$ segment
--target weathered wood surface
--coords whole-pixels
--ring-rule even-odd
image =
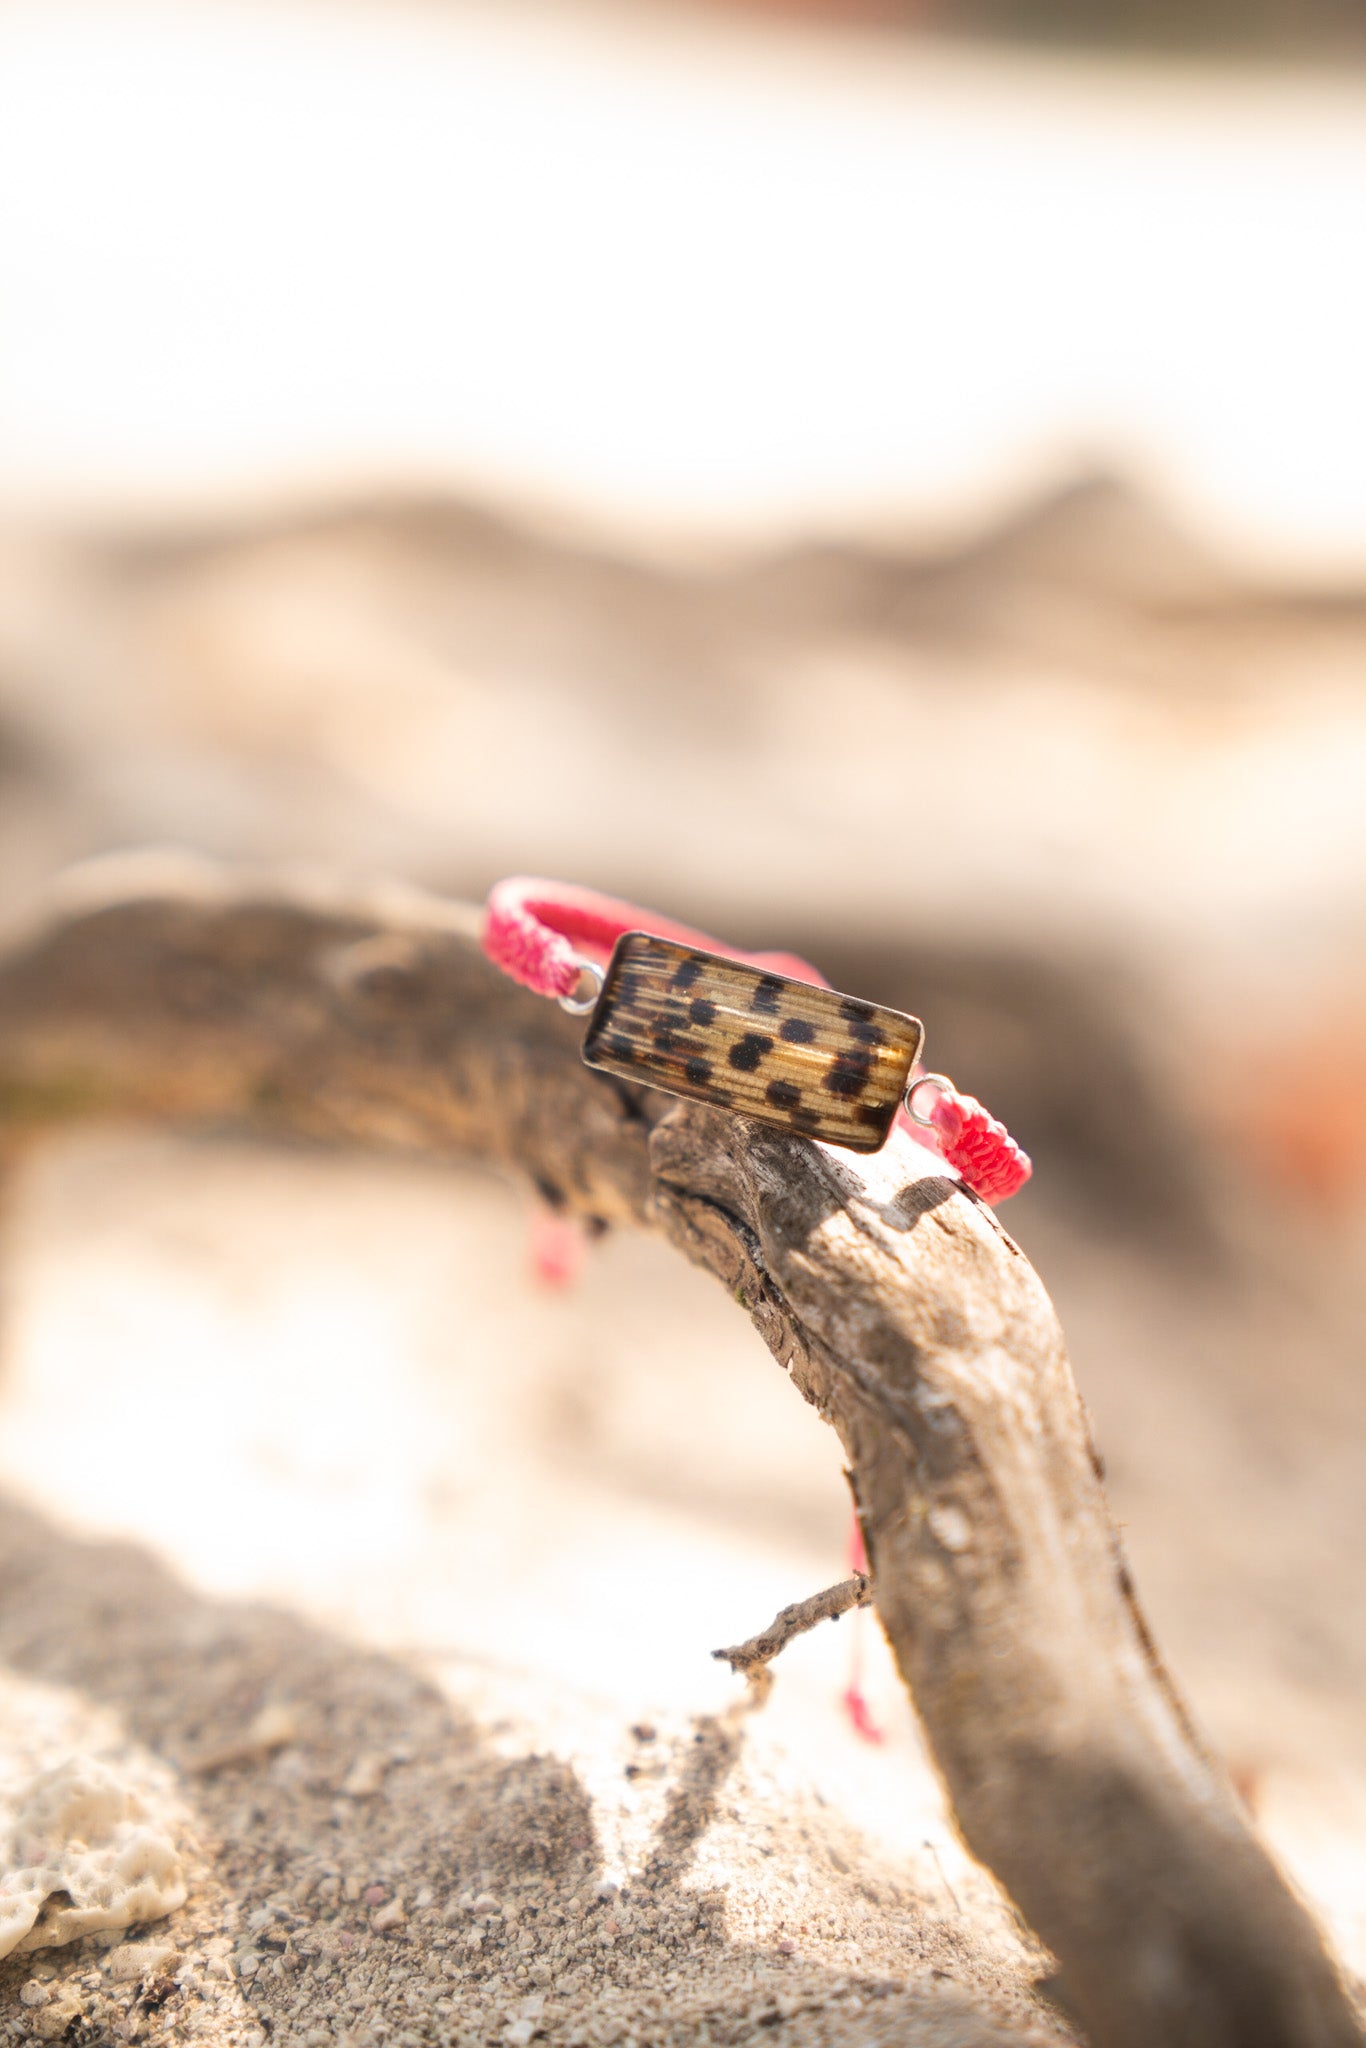
[[[530,1177],[547,1197],[589,1218],[655,1226],[736,1294],[798,1389],[836,1427],[846,1451],[875,1574],[875,1601],[967,1840],[1060,1960],[1062,1994],[1100,2048],[1334,2048],[1366,2038],[1319,1932],[1261,1847],[1224,1775],[1196,1738],[1135,1606],[1054,1312],[1037,1275],[997,1221],[900,1133],[871,1161],[594,1074],[580,1064],[576,1024],[494,973],[477,952],[474,912],[397,890],[361,897],[149,858],[110,864],[67,885],[0,952],[0,1141],[13,1150],[72,1117],[133,1115],[483,1159]]]

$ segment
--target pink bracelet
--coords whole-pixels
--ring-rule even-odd
[[[787,953],[741,953],[683,925],[574,885],[518,876],[498,883],[488,898],[482,940],[487,956],[513,979],[588,1018],[583,1051],[585,1063],[633,1082],[729,1109],[813,1138],[865,1152],[879,1149],[900,1117],[933,1133],[940,1155],[984,1202],[995,1204],[1015,1193],[1031,1175],[1031,1162],[1000,1122],[946,1078],[919,1068],[924,1032],[919,1019],[835,992],[811,964]],[[921,1090],[933,1091],[928,1114],[914,1106]]]

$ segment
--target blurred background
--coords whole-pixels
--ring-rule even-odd
[[[1366,1971],[1366,1286],[1366,20],[1355,0],[1049,5],[902,0],[676,5],[456,0],[0,0],[0,910],[10,917],[69,860],[152,841],[479,896],[504,872],[557,874],[639,899],[742,945],[800,951],[843,987],[921,1014],[931,1059],[1004,1116],[1036,1159],[1036,1181],[1005,1213],[1058,1300],[1155,1631],[1281,1852]],[[572,1689],[625,1714],[722,1695],[704,1657],[843,1568],[838,1447],[800,1410],[731,1306],[652,1244],[608,1243],[572,1294],[535,1292],[519,1195],[432,1170],[107,1131],[64,1142],[27,1168],[8,1210],[0,1476],[58,1522],[139,1537],[214,1595],[264,1594],[441,1667],[457,1690],[530,1670],[543,1727]],[[785,1739],[834,1801],[903,1854],[932,1827],[914,1729],[883,1666],[869,1680],[890,1741],[862,1759],[831,1708],[840,1643],[795,1654]],[[643,1579],[677,1592],[666,1620],[639,1620]]]

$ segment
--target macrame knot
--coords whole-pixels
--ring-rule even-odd
[[[929,1113],[944,1158],[983,1201],[991,1206],[1010,1197],[1029,1179],[1033,1163],[1004,1126],[975,1099],[946,1089],[939,1091]]]

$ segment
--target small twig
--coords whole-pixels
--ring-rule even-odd
[[[729,1663],[733,1670],[754,1682],[767,1675],[765,1667],[793,1640],[826,1619],[835,1619],[851,1609],[872,1603],[872,1581],[870,1575],[857,1573],[850,1578],[783,1609],[767,1628],[738,1646],[713,1651],[713,1658]]]

